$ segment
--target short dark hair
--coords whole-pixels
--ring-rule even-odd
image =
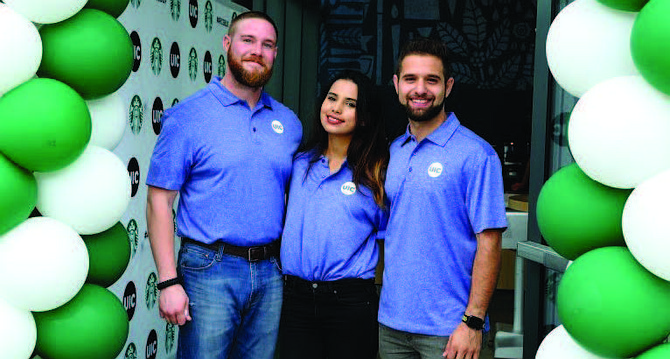
[[[420,37],[409,41],[410,42],[405,43],[400,52],[396,68],[396,75],[399,76],[402,69],[402,63],[405,58],[410,55],[427,55],[436,57],[441,60],[443,67],[443,72],[445,81],[451,77],[450,54],[446,44],[438,40]]]
[[[238,22],[247,19],[260,19],[264,20],[268,22],[274,27],[275,34],[278,39],[278,29],[276,24],[272,18],[264,12],[256,11],[249,11],[240,14],[231,20],[228,31],[228,36],[233,36],[236,30],[236,26]]]

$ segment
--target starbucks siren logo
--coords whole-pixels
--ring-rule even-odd
[[[170,58],[169,63],[170,67],[170,71],[173,78],[177,78],[180,70],[180,53],[179,46],[177,42],[173,42],[170,49]]]
[[[140,170],[138,162],[136,158],[132,157],[129,161],[127,168],[130,179],[131,185],[131,197],[135,196],[139,187],[140,179]]]
[[[180,16],[181,8],[181,0],[170,0],[171,16],[174,21],[178,21]]]
[[[141,0],[131,0],[131,4],[134,8],[138,8],[141,4]]]
[[[137,223],[135,219],[131,219],[128,223],[127,227],[127,231],[131,248],[131,255],[133,258],[138,248],[139,236],[138,227]]]
[[[204,78],[207,83],[209,83],[211,79],[213,70],[212,57],[209,51],[206,51],[203,62],[203,72]]]
[[[164,110],[162,101],[160,97],[156,97],[153,104],[152,111],[152,127],[156,135],[159,135],[162,127],[162,118]]]
[[[138,359],[137,349],[136,348],[135,344],[131,342],[128,346],[125,352],[125,359]]]
[[[205,28],[207,32],[211,32],[212,31],[213,23],[213,10],[211,1],[208,0],[205,4],[205,15],[204,13]]]
[[[191,48],[190,52],[189,53],[188,65],[189,69],[189,78],[193,81],[195,81],[197,74],[197,53],[195,49],[196,48]]]
[[[155,272],[151,272],[147,280],[145,291],[145,298],[147,309],[151,310],[155,306],[158,295],[157,282],[157,277]]]
[[[130,38],[133,45],[133,65],[132,70],[133,72],[137,72],[140,66],[141,62],[141,43],[140,38],[137,32],[133,31],[130,35]]]
[[[196,0],[189,0],[189,19],[191,27],[194,28],[197,26],[198,18],[198,1]]]
[[[143,121],[144,109],[141,99],[138,95],[134,95],[131,101],[129,109],[129,122],[131,129],[132,133],[136,135],[140,133],[142,126]]]
[[[156,359],[157,349],[157,335],[156,331],[152,329],[149,334],[147,340],[146,348],[145,352],[146,354],[145,358],[148,359]]]
[[[150,59],[152,71],[155,75],[159,75],[161,71],[163,62],[163,51],[162,46],[160,41],[156,36],[152,42],[150,55]]]
[[[123,299],[123,304],[128,316],[128,321],[132,320],[135,312],[137,299],[137,295],[136,288],[133,282],[131,280],[127,285],[124,292]]]
[[[173,350],[175,342],[176,332],[176,326],[170,323],[166,323],[165,340],[166,355],[167,354],[168,354]]]
[[[218,59],[218,64],[217,73],[219,77],[223,78],[225,74],[226,68],[226,61],[224,56],[222,55],[220,55]]]

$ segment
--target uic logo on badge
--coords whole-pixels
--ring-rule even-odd
[[[274,120],[273,122],[272,120],[271,126],[274,131],[279,134],[281,134],[284,132],[284,128],[280,121],[276,120]]]
[[[434,162],[429,166],[428,170],[428,174],[429,176],[434,178],[440,176],[443,170],[443,168],[442,164],[438,162]]]
[[[346,195],[353,195],[356,191],[356,187],[354,183],[350,181],[345,183],[341,186],[341,192]]]

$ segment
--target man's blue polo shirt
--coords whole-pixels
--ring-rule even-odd
[[[246,102],[237,98],[220,83],[220,78],[215,77],[209,85],[165,112],[162,130],[154,149],[146,181],[148,185],[180,192],[177,214],[178,235],[210,244],[218,239],[234,245],[244,246],[261,245],[277,240],[281,235],[285,204],[285,191],[291,174],[292,158],[301,140],[302,130],[301,123],[293,112],[264,92],[253,110]]]
[[[379,253],[377,238],[382,235],[386,224],[386,214],[375,202],[371,192],[367,187],[354,185],[352,181],[352,172],[346,160],[338,171],[331,175],[327,159],[323,156],[314,163],[306,176],[312,152],[301,153],[295,160],[289,194],[288,208],[281,246],[281,260],[284,274],[293,275],[309,281],[329,281],[347,278],[358,278],[369,279],[374,277]]]
[[[408,131],[393,142],[390,149],[391,156],[385,186],[390,202],[390,215],[385,238],[385,265],[379,315],[379,322],[393,329],[419,334],[447,336],[460,324],[469,299],[473,263],[477,245],[476,234],[488,229],[507,227],[500,160],[493,148],[481,138],[461,125],[454,114],[450,113],[444,123],[419,143]]]

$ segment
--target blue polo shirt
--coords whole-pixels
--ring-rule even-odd
[[[281,234],[285,205],[285,192],[290,176],[293,156],[301,140],[302,128],[300,121],[292,111],[272,98],[266,93],[262,94],[255,108],[251,109],[246,102],[236,97],[220,83],[220,78],[215,77],[208,86],[164,112],[162,131],[157,140],[151,160],[146,183],[152,186],[179,191],[177,218],[178,235],[207,243],[222,240],[228,243],[241,246],[262,245],[278,239]]]
[[[390,202],[390,215],[385,238],[385,265],[379,313],[379,322],[393,329],[419,334],[447,336],[460,324],[469,299],[473,263],[477,245],[476,234],[488,229],[507,227],[500,160],[494,149],[482,139],[461,125],[454,114],[450,113],[444,123],[419,143],[408,131],[393,142],[390,149],[391,156],[385,186]]]
[[[312,166],[308,174],[306,174],[313,151],[299,154],[294,161],[287,212],[281,247],[281,260],[284,274],[293,275],[309,281],[331,281],[346,278],[358,278],[369,279],[374,277],[378,258],[378,238],[383,238],[383,233],[386,223],[386,214],[375,202],[371,191],[366,186],[355,186],[352,180],[352,172],[346,161],[338,171],[331,175],[326,156],[321,156]]]

